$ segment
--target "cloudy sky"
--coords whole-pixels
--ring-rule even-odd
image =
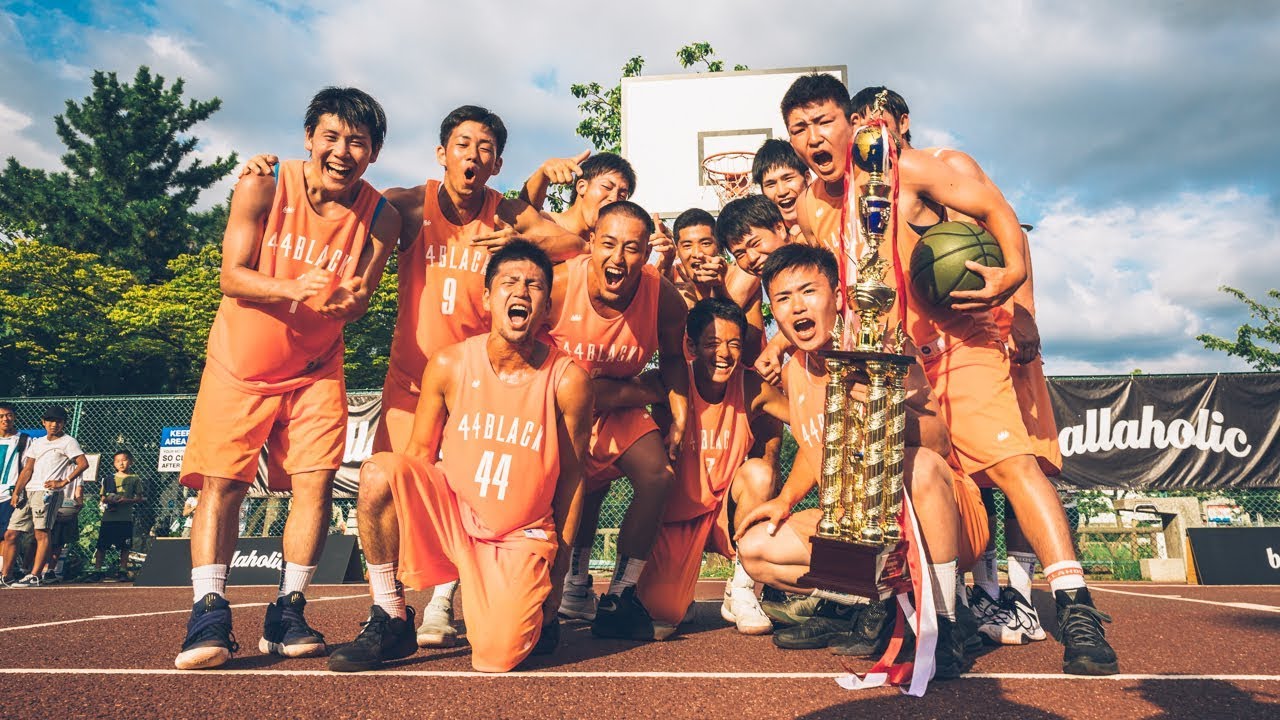
[[[910,100],[916,145],[942,144],[968,151],[1000,184],[1025,222],[1031,222],[1041,328],[1050,374],[1245,370],[1239,362],[1200,349],[1197,333],[1231,334],[1247,316],[1216,288],[1229,283],[1257,297],[1280,284],[1280,142],[1275,135],[1280,105],[1280,4],[1273,2],[1034,2],[1030,1],[865,3],[653,0],[639,5],[562,0],[556,3],[281,0],[156,0],[152,2],[0,0],[0,156],[55,169],[62,150],[51,123],[66,99],[86,96],[92,69],[115,70],[126,80],[142,63],[169,78],[184,77],[189,98],[221,97],[224,108],[198,129],[202,156],[269,151],[301,155],[301,111],[318,86],[356,84],[383,101],[391,121],[387,145],[368,177],[377,186],[412,184],[439,173],[433,157],[439,119],[452,107],[470,101],[501,112],[512,133],[499,186],[513,185],[547,156],[572,154],[588,146],[572,132],[580,117],[569,84],[593,80],[612,84],[628,57],[643,55],[646,75],[680,72],[674,51],[688,42],[709,41],[724,60],[757,69],[846,64],[851,85],[888,84]],[[225,184],[208,194],[210,204],[226,195]]]

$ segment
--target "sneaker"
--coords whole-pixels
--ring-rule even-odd
[[[820,649],[849,638],[853,627],[866,607],[865,605],[846,605],[822,599],[815,609],[814,615],[800,624],[774,632],[773,641],[777,647],[785,649]]]
[[[634,586],[628,586],[619,594],[607,594],[599,598],[597,609],[592,625],[592,635],[604,638],[616,638],[643,641],[664,640],[674,633],[675,626],[654,622],[646,609],[636,594]]]
[[[422,621],[416,632],[416,642],[418,647],[446,648],[455,646],[457,642],[457,631],[453,624],[452,603],[450,599],[445,597],[433,597],[431,601],[424,607]]]
[[[731,580],[727,582],[720,612],[723,619],[735,625],[739,633],[746,635],[761,635],[769,633],[773,627],[771,621],[764,613],[752,587],[734,587]]]
[[[896,617],[895,600],[891,599],[865,606],[854,624],[850,635],[829,644],[832,653],[837,655],[867,657],[882,653],[887,646],[895,624]]]
[[[1046,635],[1040,623],[1037,611],[1021,593],[1012,587],[1004,587],[1001,592],[999,601],[1002,609],[1001,617],[1005,622],[1001,627],[1000,644],[1009,645],[1019,645],[1046,639]]]
[[[530,653],[534,656],[543,656],[552,654],[557,649],[560,639],[560,620],[557,616],[552,622],[543,626],[538,640]]]
[[[24,588],[39,587],[44,584],[39,577],[33,574],[27,574],[21,579],[11,584],[11,588]]]
[[[788,627],[798,625],[806,621],[813,616],[818,605],[821,601],[811,595],[803,595],[788,593],[784,593],[775,590],[781,599],[762,598],[760,605],[761,609],[776,627]]]
[[[414,629],[415,614],[412,607],[406,607],[406,619],[392,618],[379,606],[375,605],[371,607],[368,619],[362,623],[362,630],[351,643],[339,648],[328,656],[328,669],[335,672],[356,672],[376,669],[385,662],[411,656],[418,650]]]
[[[188,621],[187,632],[181,651],[175,659],[175,667],[181,670],[204,669],[222,666],[239,648],[232,631],[230,603],[218,593],[208,593],[199,601],[194,604]]]
[[[979,632],[979,624],[971,609],[964,603],[956,602],[956,628],[961,637],[966,655],[977,654],[983,647],[983,634]]]
[[[1118,659],[1113,649],[1106,641],[1102,622],[1111,622],[1111,618],[1094,607],[1089,591],[1085,586],[1074,590],[1055,592],[1058,626],[1056,637],[1064,646],[1063,669],[1065,673],[1081,675],[1109,675],[1118,673]]]
[[[1009,614],[1001,604],[980,587],[975,585],[971,590],[969,607],[978,625],[978,631],[985,643],[993,645],[1004,645],[1004,629],[1010,622]]]
[[[590,582],[583,585],[572,582],[566,577],[558,612],[559,616],[566,619],[577,619],[591,621],[595,619],[597,610],[598,600]]]
[[[57,574],[52,571],[45,571],[41,577],[41,585],[50,585],[57,584],[62,581]]]
[[[971,663],[966,657],[964,643],[959,629],[954,621],[942,616],[937,616],[938,627],[937,642],[935,649],[935,672],[934,679],[941,680],[946,680],[958,678],[971,667]]]
[[[324,655],[327,650],[323,635],[308,625],[303,614],[306,602],[303,592],[295,591],[279,598],[267,607],[262,636],[259,643],[259,651],[265,654],[272,653],[290,658],[307,657]]]

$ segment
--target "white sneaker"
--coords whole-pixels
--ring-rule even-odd
[[[449,599],[442,597],[434,597],[424,608],[422,614],[422,621],[417,631],[416,638],[417,646],[425,648],[433,647],[440,648],[453,647],[457,642],[457,631],[453,624],[452,604]]]
[[[727,622],[733,623],[742,635],[761,635],[769,633],[773,628],[772,623],[761,608],[753,587],[734,587],[731,580],[726,582],[724,596],[721,608],[721,616]]]
[[[39,577],[33,574],[28,574],[20,580],[10,585],[13,588],[24,588],[39,587],[43,584]]]
[[[563,618],[593,621],[596,616],[598,598],[590,582],[584,585],[572,581],[567,575],[558,611],[558,615]]]
[[[1000,628],[1000,644],[1009,645],[1018,645],[1045,640],[1046,634],[1040,623],[1037,611],[1021,593],[1011,587],[1004,587],[1000,595],[1001,617],[1004,621]]]

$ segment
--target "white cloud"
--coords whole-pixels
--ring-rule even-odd
[[[42,168],[51,169],[59,166],[58,156],[50,152],[41,144],[27,137],[24,131],[33,125],[33,119],[28,115],[0,102],[0,159],[13,156],[22,158],[27,164]]]

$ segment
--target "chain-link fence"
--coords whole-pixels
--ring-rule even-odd
[[[74,577],[88,568],[97,540],[101,517],[97,500],[101,481],[113,472],[112,455],[125,448],[135,456],[134,471],[143,478],[145,499],[134,511],[134,551],[144,554],[152,538],[182,535],[185,523],[182,513],[185,497],[176,473],[156,472],[162,428],[188,425],[194,405],[195,395],[165,396],[76,397],[15,400],[19,429],[32,430],[41,428],[40,416],[51,405],[60,405],[69,412],[68,433],[77,439],[87,454],[100,456],[95,482],[85,483],[78,544],[67,549],[68,577]],[[1069,521],[1074,525],[1077,549],[1088,574],[1095,577],[1138,580],[1141,559],[1168,556],[1159,531],[1160,517],[1141,509],[1141,498],[1177,495],[1194,497],[1200,504],[1203,521],[1212,525],[1280,525],[1280,489],[1227,491],[1080,491],[1066,494]],[[592,566],[600,569],[611,568],[616,554],[616,535],[632,495],[628,481],[616,480],[602,507]],[[252,498],[246,501],[242,530],[245,535],[279,535],[288,510],[288,498]],[[335,499],[333,532],[342,532],[347,523],[355,520],[355,499]],[[1005,558],[1004,529],[1006,511],[1002,496],[996,492],[997,554]],[[788,435],[784,438],[780,477],[787,477],[795,451],[795,443]],[[352,401],[378,391],[359,390],[348,393]],[[704,567],[712,575],[724,570],[713,561]],[[813,493],[801,503],[800,508],[817,506]],[[103,567],[114,567],[116,559],[108,555]],[[1137,509],[1116,509],[1117,505]]]

